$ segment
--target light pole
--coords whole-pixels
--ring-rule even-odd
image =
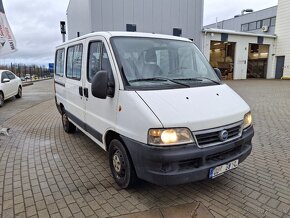
[[[62,36],[62,39],[64,43],[65,41],[66,29],[66,25],[65,21],[60,21],[60,28]]]

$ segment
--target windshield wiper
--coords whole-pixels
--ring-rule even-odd
[[[168,78],[162,77],[154,77],[152,78],[148,78],[138,79],[127,81],[130,82],[135,82],[150,81],[169,81],[175,84],[181,85],[185,87],[189,87],[191,86],[183,83],[181,83],[176,81]]]
[[[206,77],[197,77],[195,78],[188,78],[174,79],[177,80],[183,80],[196,81],[200,81],[207,80],[219,85],[222,83],[219,82]]]

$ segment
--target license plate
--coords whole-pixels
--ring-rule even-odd
[[[215,178],[221,175],[230,170],[237,168],[239,163],[239,160],[235,160],[231,162],[223,165],[212,168],[210,168],[209,177],[210,178]]]

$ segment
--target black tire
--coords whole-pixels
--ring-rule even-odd
[[[4,96],[2,92],[0,92],[0,106],[1,108],[4,104]]]
[[[63,108],[62,115],[62,122],[64,131],[69,134],[74,133],[76,130],[76,126],[72,123],[69,121],[64,109]]]
[[[119,186],[124,189],[132,187],[137,183],[138,179],[132,162],[129,155],[124,146],[119,140],[115,139],[113,140],[112,140],[109,146],[109,158],[110,168],[114,179]]]
[[[14,97],[18,98],[21,98],[22,96],[22,89],[20,85],[18,88],[18,92],[16,96]]]

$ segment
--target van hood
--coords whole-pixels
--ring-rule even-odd
[[[183,127],[187,127],[192,131],[196,131],[219,127],[242,121],[246,113],[251,110],[245,101],[241,97],[225,84],[221,85],[193,88],[178,89],[151,91],[137,91],[138,96],[139,95],[161,122],[164,128]]]

